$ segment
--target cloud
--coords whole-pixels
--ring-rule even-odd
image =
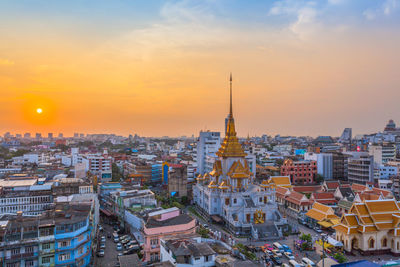
[[[389,16],[391,15],[399,8],[400,4],[400,0],[386,0],[382,5],[375,9],[366,9],[363,13],[364,17],[368,20],[373,20],[380,16]]]
[[[317,19],[319,13],[316,2],[312,1],[283,0],[275,2],[273,6],[269,11],[268,15],[275,15],[277,16],[282,15],[286,16],[291,17],[290,22],[288,29],[298,37],[299,39],[304,40],[308,39],[316,32],[321,28],[321,25]]]
[[[4,59],[0,58],[0,65],[9,66],[11,66],[15,64],[16,63],[7,59]]]

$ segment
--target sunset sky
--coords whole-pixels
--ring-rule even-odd
[[[160,136],[197,135],[200,130],[222,130],[229,107],[229,72],[233,73],[234,113],[238,134],[242,136],[267,134],[296,135],[328,135],[339,136],[345,127],[353,127],[353,133],[367,133],[381,131],[390,118],[400,125],[400,0],[346,0],[304,1],[300,0],[260,1],[213,0],[203,1],[163,1],[73,0],[65,1],[1,0],[0,6],[0,133],[49,132],[71,134],[75,132],[96,133],[138,134],[145,136]],[[37,108],[43,109],[41,115],[36,112]]]

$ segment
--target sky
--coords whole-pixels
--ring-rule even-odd
[[[345,127],[353,127],[353,133],[368,133],[382,131],[387,121],[393,119],[400,124],[400,74],[400,0],[281,0],[273,1],[239,0],[169,1],[71,0],[67,1],[1,0],[0,5],[0,132],[27,133],[97,133],[138,134],[142,136],[165,136],[198,135],[200,130],[223,131],[225,118],[229,110],[229,72],[233,74],[233,109],[237,131],[240,136],[268,134],[295,135],[326,135],[339,136]],[[44,110],[41,114],[36,113],[37,108]]]

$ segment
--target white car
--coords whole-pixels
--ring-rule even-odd
[[[290,260],[294,260],[295,258],[292,253],[288,252],[284,252],[285,257],[289,259]]]

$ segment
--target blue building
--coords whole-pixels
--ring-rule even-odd
[[[90,266],[95,249],[93,244],[94,236],[94,227],[97,223],[96,206],[95,201],[85,201],[75,202],[68,198],[66,202],[58,202],[53,210],[48,210],[41,215],[35,217],[29,216],[27,217],[20,213],[3,217],[0,223],[0,266],[63,267]]]
[[[162,164],[152,164],[151,169],[151,182],[154,183],[161,182],[162,180]]]
[[[56,220],[56,224],[54,236],[55,242],[55,266],[63,266],[67,267],[80,266],[87,266],[91,263],[92,249],[92,241],[94,238],[94,228],[92,223],[93,219],[91,217],[91,207],[86,205],[78,205],[74,207],[69,207],[69,210],[61,209],[57,209],[55,212]]]

